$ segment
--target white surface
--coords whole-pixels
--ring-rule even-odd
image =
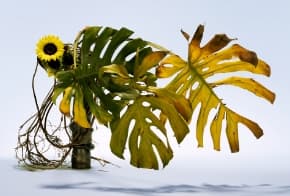
[[[203,168],[192,166],[184,165],[176,163],[174,167],[169,167],[163,170],[159,171],[141,170],[126,166],[125,165],[120,168],[108,165],[104,167],[94,164],[93,168],[89,170],[81,170],[79,171],[67,169],[63,169],[40,171],[33,172],[24,170],[15,165],[15,161],[9,160],[1,160],[0,165],[1,179],[0,195],[38,195],[45,196],[52,195],[56,196],[61,195],[66,195],[75,196],[84,195],[88,196],[93,195],[157,195],[199,195],[203,196],[212,195],[245,195],[253,196],[260,195],[290,195],[290,185],[286,179],[289,179],[289,173],[280,173],[263,170],[255,170],[251,169],[247,170],[241,169],[237,170],[230,168],[225,172],[209,166],[210,164],[206,163]]]

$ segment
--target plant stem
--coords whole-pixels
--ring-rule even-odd
[[[76,145],[73,148],[71,160],[73,170],[74,169],[87,169],[91,168],[91,154],[90,152],[92,148],[92,133],[93,129],[91,128],[84,128],[80,126],[77,123],[73,122],[70,124],[70,128],[72,132],[72,143]]]

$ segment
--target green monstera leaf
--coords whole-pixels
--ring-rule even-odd
[[[133,39],[129,37],[134,33],[130,30],[125,28],[118,30],[107,27],[100,27],[87,27],[81,31],[72,45],[68,45],[70,53],[73,58],[73,65],[69,66],[69,69],[61,70],[57,71],[55,75],[57,82],[52,99],[55,103],[58,97],[63,93],[63,99],[60,105],[60,110],[67,116],[71,116],[75,122],[84,127],[90,127],[88,121],[92,120],[85,116],[84,111],[87,110],[102,124],[106,125],[115,118],[119,118],[119,114],[121,110],[126,104],[126,100],[115,100],[116,95],[127,95],[135,98],[137,92],[129,82],[132,78],[128,76],[134,72],[134,66],[140,64],[147,55],[152,53],[152,48],[143,40],[139,38]],[[143,79],[139,79],[145,83],[155,84],[156,77],[152,77],[155,75],[147,72],[145,77],[142,72]],[[73,104],[73,111],[70,111],[70,104]],[[167,53],[162,52],[163,56]],[[65,94],[66,91],[71,94]]]
[[[209,42],[202,47],[200,45],[204,30],[204,26],[200,25],[197,29],[191,40],[189,40],[190,36],[186,33],[182,31],[183,35],[189,42],[188,55],[188,59],[184,60],[177,55],[173,54],[169,56],[162,61],[157,69],[156,73],[158,77],[163,78],[174,76],[172,80],[165,88],[180,95],[187,97],[191,104],[193,111],[200,105],[196,128],[196,136],[199,148],[203,146],[203,137],[206,124],[210,122],[210,130],[215,150],[220,150],[220,139],[222,131],[222,121],[226,120],[226,135],[232,152],[239,152],[238,125],[240,123],[248,127],[253,134],[258,138],[262,136],[263,132],[259,125],[253,121],[235,112],[226,106],[213,90],[220,85],[231,85],[245,89],[253,93],[257,96],[261,97],[272,103],[275,98],[275,94],[253,79],[235,76],[212,82],[208,82],[208,78],[217,74],[243,71],[270,76],[270,67],[263,61],[257,58],[257,54],[252,51],[248,50],[237,44],[225,48],[232,40],[224,34],[215,35]],[[212,120],[208,119],[210,112],[216,108],[216,115]]]

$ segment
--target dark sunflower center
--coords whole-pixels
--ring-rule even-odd
[[[51,43],[47,43],[44,47],[44,53],[48,55],[52,55],[56,53],[57,52],[57,48],[55,44]]]

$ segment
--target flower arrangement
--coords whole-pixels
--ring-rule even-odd
[[[53,35],[43,36],[36,45],[37,65],[32,79],[33,85],[39,64],[54,80],[54,84],[42,104],[38,105],[34,85],[33,90],[37,112],[22,125],[18,136],[17,156],[20,162],[30,167],[43,168],[54,168],[62,166],[70,155],[73,168],[83,169],[91,167],[90,159],[104,160],[91,156],[90,151],[93,147],[92,140],[93,125],[97,123],[107,126],[111,131],[110,147],[113,154],[123,159],[124,150],[128,148],[132,165],[141,168],[158,169],[161,164],[164,168],[173,157],[173,150],[168,139],[168,129],[166,125],[169,124],[177,142],[181,143],[190,131],[196,131],[197,146],[202,148],[204,131],[207,131],[206,124],[210,124],[210,131],[214,150],[220,150],[220,136],[225,133],[232,152],[239,152],[238,123],[244,124],[258,139],[263,135],[262,129],[257,123],[231,110],[215,92],[216,88],[223,85],[232,85],[246,90],[272,103],[274,102],[275,94],[254,79],[235,76],[213,81],[208,79],[217,74],[229,73],[243,71],[266,76],[270,76],[270,66],[262,60],[257,57],[256,53],[237,44],[229,45],[235,39],[230,39],[224,34],[216,34],[204,47],[200,44],[203,36],[204,26],[200,24],[192,37],[182,30],[182,34],[188,42],[188,58],[185,60],[171,51],[154,43],[138,38],[132,38],[133,31],[126,28],[117,29],[97,26],[87,27],[80,31],[73,43],[64,44],[59,38]],[[59,122],[57,126],[51,126],[49,120],[56,105],[60,111]],[[188,126],[192,119],[192,113],[198,109],[198,117],[196,121],[196,130],[190,130]],[[164,87],[157,86],[157,79],[169,78],[172,80]],[[51,158],[46,154],[52,149],[56,150],[57,157]],[[209,115],[212,110],[217,111],[213,117]],[[226,121],[226,127],[222,126],[222,121]]]

